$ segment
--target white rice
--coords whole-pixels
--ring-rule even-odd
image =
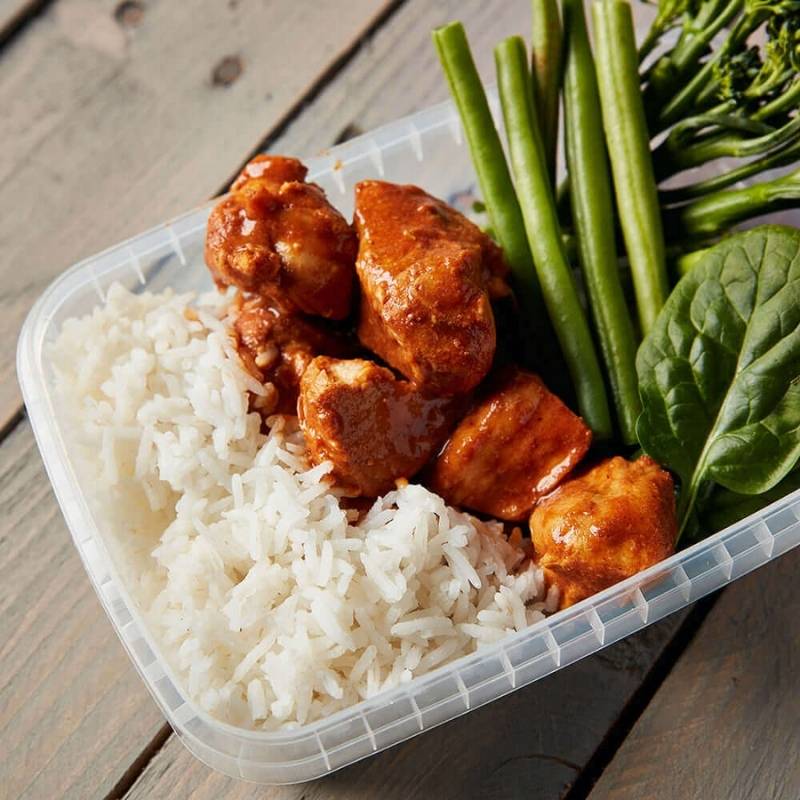
[[[546,608],[542,571],[525,561],[523,551],[505,541],[500,523],[485,523],[449,507],[421,485],[408,484],[377,500],[364,517],[342,508],[338,494],[324,479],[330,465],[310,467],[294,418],[272,417],[268,436],[261,433],[259,415],[248,412],[248,393],[265,391],[242,368],[220,318],[223,301],[219,296],[134,295],[116,284],[90,316],[65,322],[54,348],[61,396],[74,421],[75,446],[81,449],[82,482],[95,488],[91,501],[102,522],[115,564],[163,652],[195,702],[217,718],[246,727],[272,729],[310,722],[453,660],[541,618]]]

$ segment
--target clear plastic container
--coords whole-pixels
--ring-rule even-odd
[[[211,284],[202,260],[205,224],[212,203],[81,262],[59,277],[35,304],[22,330],[18,351],[18,373],[33,430],[62,511],[95,590],[145,684],[186,746],[206,764],[231,776],[268,784],[292,783],[316,778],[402,741],[533,682],[628,635],[681,608],[800,544],[800,492],[795,492],[762,511],[618,585],[499,642],[323,720],[286,732],[257,732],[236,728],[211,718],[189,699],[146,629],[108,554],[101,525],[90,510],[86,488],[78,480],[64,427],[66,423],[53,395],[53,371],[47,349],[66,317],[85,314],[101,301],[108,286],[117,280],[132,290],[207,289]],[[352,190],[355,182],[369,177],[416,184],[466,210],[475,198],[474,174],[457,115],[449,102],[400,120],[307,161],[311,178],[321,184],[344,214],[352,214]]]

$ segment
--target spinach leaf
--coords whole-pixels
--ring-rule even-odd
[[[784,226],[765,226],[728,237],[711,249],[676,286],[636,356],[643,410],[636,428],[643,451],[678,474],[682,484],[678,515],[683,529],[701,485],[710,479],[738,494],[762,494],[782,480],[800,457],[800,231]]]
[[[796,490],[800,488],[800,470],[795,469],[768,491],[758,495],[746,495],[736,494],[721,487],[716,487],[708,501],[702,506],[700,517],[702,529],[709,533],[721,530]]]

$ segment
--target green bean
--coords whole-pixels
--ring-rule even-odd
[[[542,129],[542,135],[547,161],[548,168],[551,179],[555,180],[556,152],[558,133],[559,111],[559,89],[561,77],[562,43],[562,29],[557,0],[531,0],[532,23],[531,52],[534,97]]]
[[[593,4],[596,50],[596,66],[605,135],[611,163],[619,216],[631,268],[640,324],[644,334],[650,330],[669,292],[665,258],[664,239],[639,79],[638,62],[630,4],[616,0],[596,0]]]
[[[635,364],[636,342],[633,325],[625,299],[618,268],[612,194],[605,147],[598,133],[602,126],[595,69],[587,33],[582,0],[562,0],[566,45],[564,97],[567,169],[571,180],[572,219],[576,230],[581,263],[597,333],[608,374],[622,438],[629,445],[636,441],[635,424],[641,409]]]
[[[460,22],[452,22],[433,31],[433,39],[462,121],[491,226],[510,266],[516,295],[528,323],[534,325],[544,320],[546,314],[528,243],[525,234],[521,212],[499,136],[495,126],[483,87],[472,57],[464,29]]]
[[[585,313],[579,299],[576,286],[564,253],[551,182],[548,175],[540,129],[532,97],[531,77],[523,40],[516,35],[500,42],[494,50],[500,95],[514,176],[526,232],[547,308],[575,388],[580,412],[599,439],[609,437],[611,433],[611,419],[601,371]]]

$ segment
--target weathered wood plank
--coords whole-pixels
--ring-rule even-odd
[[[22,422],[0,446],[0,628],[0,797],[17,798],[95,797],[105,795],[118,781],[149,741],[163,726],[163,718],[133,669],[106,619],[86,576],[51,491],[28,422]]]
[[[465,0],[461,2],[450,0],[436,3],[413,2],[400,11],[361,48],[347,68],[269,146],[271,151],[310,155],[329,147],[342,132],[352,135],[370,130],[392,120],[449,98],[449,91],[431,40],[431,31],[435,27],[453,19],[462,19],[467,30],[476,64],[485,81],[494,83],[493,47],[502,38],[514,34],[527,35],[530,22],[530,4],[521,0],[501,4]]]
[[[155,757],[126,796],[126,800],[166,797],[173,799],[212,800],[219,798],[289,800],[328,800],[357,797],[408,800],[423,798],[455,799],[532,798],[551,800],[562,797],[588,760],[682,620],[683,614],[674,616],[600,653],[470,714],[323,779],[298,786],[265,788],[226,778],[195,760],[174,735]]]
[[[58,0],[6,46],[0,64],[0,252],[0,429],[15,412],[20,401],[13,375],[15,337],[25,313],[46,284],[70,263],[204,201],[226,183],[241,160],[355,42],[378,16],[392,6],[392,0],[351,0],[346,3],[317,3],[310,0],[239,0],[197,3],[157,2],[142,4],[140,16],[115,15],[116,0]]]
[[[635,797],[640,800],[681,800],[688,797],[709,800],[795,800],[800,794],[800,748],[797,740],[800,723],[800,624],[800,584],[797,579],[800,568],[800,548],[739,581],[726,590],[705,621],[703,627],[660,688],[589,796],[591,800],[618,800]]]

